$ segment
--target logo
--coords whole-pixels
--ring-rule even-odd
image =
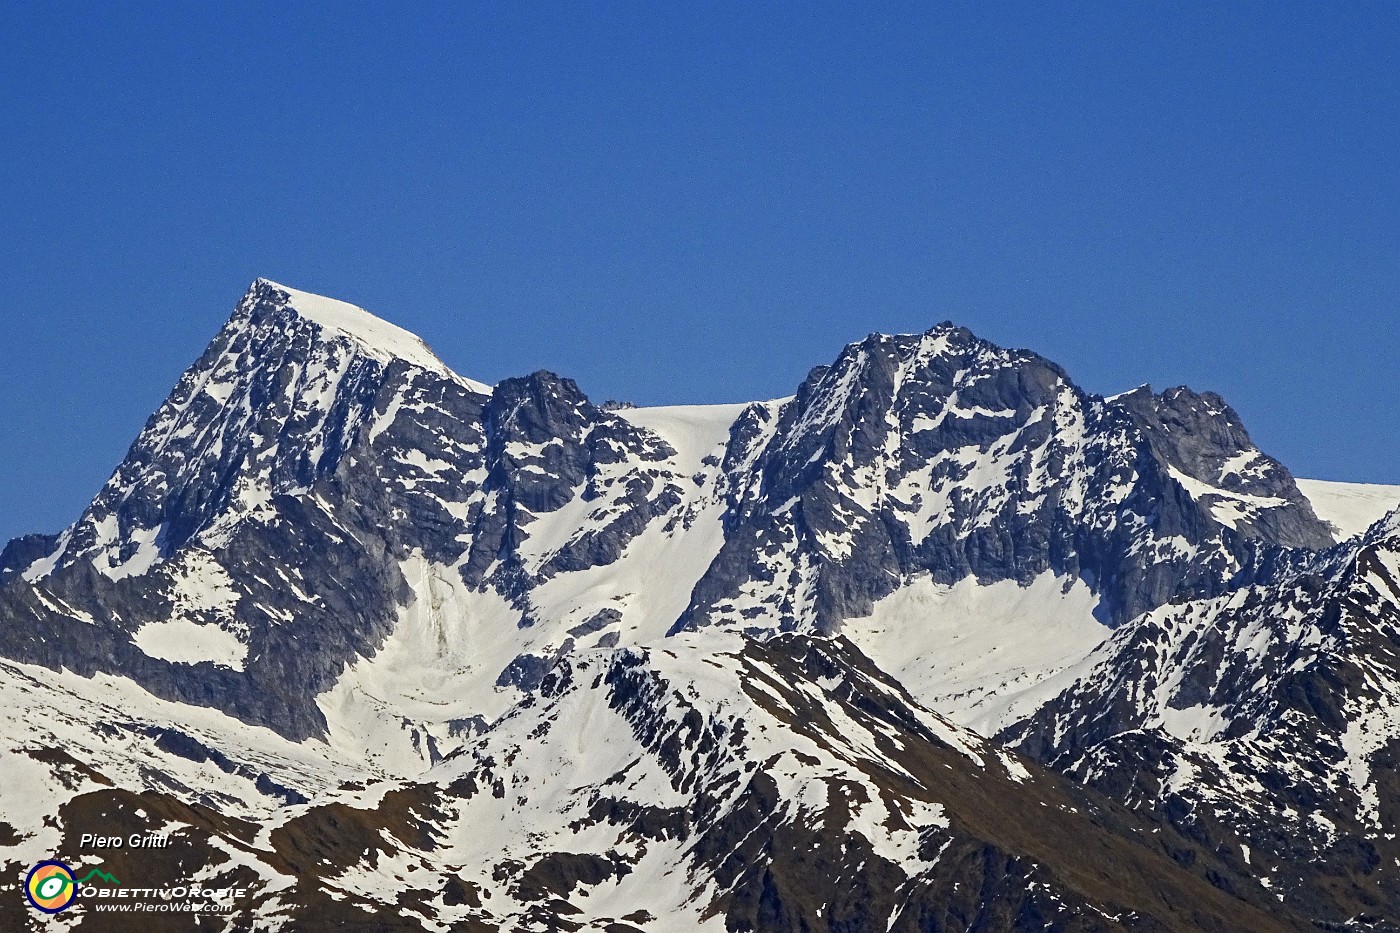
[[[25,888],[26,895],[32,906],[43,912],[52,914],[60,912],[72,904],[76,894],[76,884],[72,871],[63,863],[56,861],[45,861],[37,864],[29,873],[26,879]]]
[[[120,886],[121,882],[112,875],[97,868],[93,868],[88,874],[76,882],[79,885],[84,885],[89,883],[94,878],[98,878],[106,884],[114,886]]]
[[[72,869],[63,862],[48,860],[35,865],[24,880],[27,900],[35,909],[50,914],[60,913],[81,899],[85,911],[123,913],[146,912],[232,914],[235,909],[235,901],[248,896],[248,888],[209,888],[201,884],[162,885],[154,887],[128,887],[118,878],[99,867],[92,867],[80,878],[76,878]]]

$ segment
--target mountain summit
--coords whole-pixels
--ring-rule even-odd
[[[259,277],[253,284],[236,312],[257,309],[267,313],[279,308],[317,325],[331,339],[348,339],[356,343],[359,351],[386,364],[401,360],[409,364],[450,376],[451,372],[419,337],[373,315],[361,308],[333,299],[289,288]]]

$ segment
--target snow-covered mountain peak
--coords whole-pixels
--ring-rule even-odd
[[[23,571],[31,581],[43,578],[55,569],[87,557],[101,574],[114,580],[143,575],[192,538],[216,549],[228,541],[231,530],[247,518],[269,519],[276,496],[304,492],[332,473],[362,432],[372,433],[380,412],[392,419],[410,386],[422,391],[488,396],[491,388],[458,377],[415,336],[352,305],[260,279],[255,280],[201,357],[183,374],[85,514],[48,549],[37,541]]]
[[[357,306],[343,301],[292,288],[264,278],[258,278],[253,282],[234,315],[248,315],[255,308],[288,310],[300,319],[314,324],[330,339],[343,339],[352,343],[358,352],[385,365],[401,360],[411,365],[455,379],[460,378],[438,358],[420,337]],[[471,383],[471,388],[489,394],[489,387],[479,383]]]

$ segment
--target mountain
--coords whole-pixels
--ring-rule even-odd
[[[1059,367],[1031,353],[1003,350],[947,323],[916,337],[873,336],[846,349],[832,367],[815,370],[779,415],[752,466],[730,482],[725,545],[697,588],[682,627],[762,615],[787,630],[808,626],[830,632],[846,618],[860,616],[914,574],[927,573],[936,582],[1015,580],[1024,585],[1045,572],[1085,580],[1098,597],[1101,618],[1114,625],[1175,597],[1216,593],[1257,572],[1268,546],[1317,549],[1333,541],[1283,466],[1257,450],[1224,400],[1178,387],[1156,396],[1146,387],[1106,400],[1083,393]]]
[[[362,694],[394,695],[384,716],[408,721],[425,677],[473,682],[424,729],[436,743],[502,711],[559,656],[585,644],[633,642],[698,628],[833,632],[906,588],[1050,579],[1110,626],[1175,598],[1216,595],[1268,574],[1290,549],[1326,547],[1333,539],[1283,466],[1255,449],[1234,413],[1217,397],[1176,389],[1155,396],[1146,388],[1107,401],[1081,392],[1057,366],[1031,353],[1003,350],[948,324],[914,337],[870,336],[811,374],[793,399],[742,406],[603,411],[569,380],[541,372],[489,388],[454,375],[417,339],[356,308],[259,280],[153,418],[87,512],[55,541],[20,540],[5,551],[2,611],[19,622],[0,633],[0,653],[17,660],[131,677],[163,698],[211,706],[298,739],[328,732],[327,705],[364,720]],[[1059,656],[1080,656],[1107,633],[1079,618],[1065,629]],[[361,661],[413,657],[371,675]]]
[[[352,758],[325,753],[215,714],[192,716],[116,682],[6,665],[7,713],[44,726],[8,759],[0,802],[24,819],[9,829],[6,878],[22,879],[25,866],[56,852],[81,852],[79,834],[96,824],[124,836],[157,824],[174,842],[169,848],[111,851],[99,864],[125,885],[173,885],[197,865],[200,884],[245,890],[239,909],[271,929],[663,931],[705,929],[758,930],[1303,930],[1306,923],[1208,850],[1022,759],[921,707],[846,641],[787,634],[763,642],[735,634],[684,634],[657,648],[594,649],[561,659],[530,698],[514,707],[477,742],[408,780],[372,780]],[[149,929],[152,917],[103,915],[81,929]]]
[[[1400,897],[1400,783],[1395,770],[1400,758],[1400,512],[1395,512],[1308,572],[1274,586],[1255,586],[1211,600],[1160,608],[1118,632],[1073,670],[1073,683],[1027,720],[1008,729],[1000,739],[1116,799],[1161,816],[1193,840],[1260,874],[1259,883],[1308,915],[1348,928],[1393,928]]]
[[[1392,752],[1355,692],[1331,695],[1332,716],[1283,769],[1266,749],[1233,777],[1204,768],[1241,734],[1278,727],[1253,718],[1253,695],[1295,696],[1282,668],[1242,664],[1210,708],[1230,708],[1231,735],[1174,734],[1153,702],[1196,704],[1215,660],[1259,635],[1260,619],[1323,612],[1297,593],[1342,586],[1376,538],[1347,535],[1388,501],[1386,492],[1301,481],[1257,447],[1224,399],[1182,387],[1097,397],[1038,354],[1000,348],[948,322],[916,336],[870,335],[811,373],[791,398],[735,405],[644,408],[592,403],[573,381],[545,371],[487,386],[454,374],[416,336],[343,303],[259,279],[151,419],[91,506],[61,535],[18,538],[0,556],[0,666],[13,715],[0,722],[14,794],[0,794],[16,865],[63,848],[91,812],[160,812],[186,843],[171,864],[214,863],[258,889],[250,917],[397,918],[405,929],[678,929],[711,922],[736,929],[1300,929],[1361,914],[1387,917],[1382,823],[1332,879],[1309,869],[1321,849],[1284,841],[1289,825],[1257,807],[1225,836],[1180,817],[1210,787],[1267,785],[1332,796],[1322,816],[1342,828],[1371,826],[1346,798],[1393,800],[1393,786],[1304,779],[1341,760],[1379,774]],[[1189,758],[1202,780],[1133,791],[1135,755],[1164,775]],[[56,823],[15,816],[25,793],[44,800]],[[1335,675],[1353,686],[1381,675],[1363,665]],[[1122,746],[1118,771],[1083,765]],[[1365,651],[1394,642],[1387,621]]]

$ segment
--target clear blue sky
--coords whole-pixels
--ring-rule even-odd
[[[1400,483],[1400,427],[1395,390],[1400,323],[1400,4],[1351,4],[583,4],[0,4],[0,536],[60,528],[77,515],[186,365],[196,357],[256,275],[350,300],[421,334],[454,369],[487,382],[545,367],[574,377],[591,396],[654,403],[733,401],[790,394],[809,368],[870,331],[916,332],[949,317],[1002,344],[1033,348],[1062,363],[1086,389],[1107,393],[1145,382],[1219,390],[1241,411],[1257,440],[1303,476]]]

